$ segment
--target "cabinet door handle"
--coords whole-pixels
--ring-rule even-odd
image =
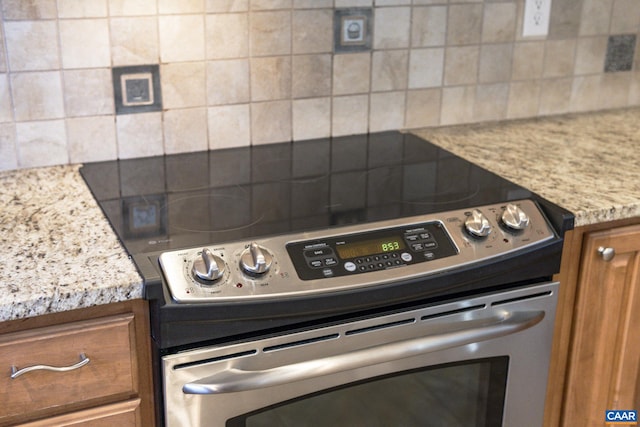
[[[610,247],[603,247],[601,246],[597,248],[598,252],[601,256],[604,261],[611,261],[615,256],[615,249]]]
[[[41,370],[45,370],[59,372],[65,372],[81,368],[81,367],[86,365],[91,361],[84,353],[80,353],[80,361],[70,366],[61,367],[57,367],[46,365],[36,365],[20,369],[15,366],[11,366],[11,379],[15,379],[19,376],[32,371]]]

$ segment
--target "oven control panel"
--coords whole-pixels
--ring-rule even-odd
[[[456,255],[458,252],[443,224],[437,221],[406,226],[393,227],[367,232],[292,243],[286,245],[288,253],[300,278],[304,280],[309,280],[366,273],[436,260],[440,258]]]
[[[172,297],[177,303],[191,303],[240,300],[247,298],[283,298],[379,285],[394,281],[418,278],[472,264],[478,264],[509,253],[529,249],[557,236],[536,204],[529,199],[513,202],[392,220],[354,225],[311,232],[287,234],[246,241],[215,244],[163,253],[159,259],[165,282]]]

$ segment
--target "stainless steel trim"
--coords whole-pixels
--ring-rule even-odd
[[[472,237],[463,231],[465,221],[472,209],[466,209],[351,226],[319,231],[276,236],[259,239],[255,242],[272,255],[272,265],[266,273],[257,277],[245,273],[242,268],[242,257],[250,246],[251,241],[230,242],[210,245],[206,248],[225,262],[225,276],[211,286],[203,286],[192,277],[191,270],[194,260],[199,258],[200,247],[163,253],[159,259],[167,283],[172,296],[176,302],[193,303],[205,302],[210,303],[242,300],[247,298],[269,299],[286,298],[347,290],[429,276],[453,268],[482,263],[490,259],[529,248],[557,237],[535,203],[529,200],[511,202],[527,213],[529,223],[526,229],[516,233],[510,232],[499,226],[504,204],[489,205],[478,208],[492,225],[492,234],[480,239]],[[286,250],[287,243],[336,237],[394,227],[409,227],[427,222],[441,222],[458,251],[458,255],[383,270],[305,281],[298,280],[297,272]],[[347,268],[340,265],[334,268]]]
[[[84,353],[80,353],[80,361],[72,365],[64,367],[56,367],[48,365],[36,365],[20,369],[15,366],[11,366],[11,379],[14,379],[20,376],[29,372],[40,370],[45,370],[59,372],[66,372],[78,369],[88,364],[90,360]]]
[[[233,368],[228,369],[203,379],[185,384],[182,389],[185,394],[215,394],[237,392],[259,389],[317,377],[414,356],[425,353],[488,340],[516,333],[538,324],[545,316],[544,311],[532,311],[528,312],[503,312],[491,318],[456,322],[442,325],[442,333],[406,341],[396,342],[341,354],[335,356],[296,363],[263,370],[249,371]]]

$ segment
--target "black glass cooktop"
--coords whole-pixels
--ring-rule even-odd
[[[300,231],[306,231],[343,225],[419,215],[531,197],[533,193],[415,136],[396,132],[383,133],[296,142],[85,164],[80,172],[130,255]]]

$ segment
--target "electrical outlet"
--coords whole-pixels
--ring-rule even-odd
[[[113,67],[112,73],[116,114],[125,114],[149,112],[162,110],[162,103],[159,70],[159,65],[143,65],[139,66]]]
[[[523,24],[523,37],[534,36],[545,36],[548,34],[551,6],[551,0],[526,0],[525,3],[524,19]]]

